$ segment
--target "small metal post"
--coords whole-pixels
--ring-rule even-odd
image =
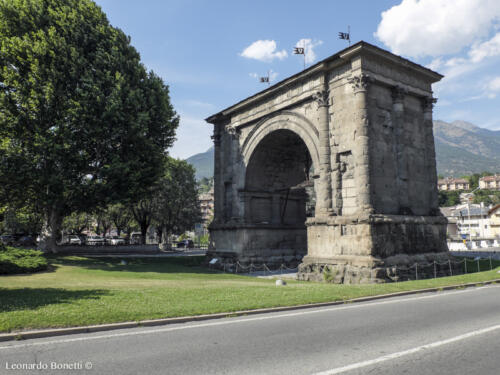
[[[434,274],[434,278],[436,278],[437,274],[436,269],[436,263],[437,262],[433,261]]]
[[[489,259],[490,265],[490,270],[492,270],[492,258],[490,255]]]
[[[476,272],[480,272],[480,260],[478,257],[477,261],[478,271]]]
[[[468,273],[467,270],[467,258],[464,258],[465,273],[467,274]]]
[[[449,263],[450,276],[453,276],[451,264],[451,261],[450,258],[448,263]]]
[[[418,263],[415,263],[415,271],[416,279],[414,280],[418,280]]]

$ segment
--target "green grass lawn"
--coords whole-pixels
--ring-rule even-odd
[[[63,327],[118,322],[234,311],[260,308],[342,300],[379,294],[495,279],[500,277],[496,270],[453,277],[373,285],[339,285],[291,281],[284,287],[276,287],[274,280],[262,279],[214,272],[199,266],[200,257],[172,258],[127,259],[128,265],[121,265],[118,259],[71,257],[53,257],[51,271],[28,275],[0,276],[0,332],[6,332],[36,328]],[[494,267],[500,266],[500,262],[495,262]]]

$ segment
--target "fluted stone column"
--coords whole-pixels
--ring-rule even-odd
[[[359,212],[368,213],[373,213],[373,208],[371,198],[370,163],[369,120],[368,114],[367,91],[371,78],[367,75],[363,73],[350,78],[350,82],[353,88],[356,103],[354,107],[358,109],[353,115],[355,123],[355,140],[353,150],[353,154],[355,165],[355,179],[357,187],[357,200]]]
[[[399,202],[399,214],[409,214],[408,174],[407,165],[407,153],[405,150],[406,145],[404,143],[404,99],[407,91],[401,86],[397,86],[393,88],[392,96],[393,100],[393,122],[395,134],[396,156],[396,173]]]
[[[242,173],[239,167],[241,156],[239,150],[239,146],[240,130],[232,126],[227,126],[227,132],[229,135],[230,148],[229,149],[230,153],[229,160],[232,162],[226,163],[227,167],[226,175],[231,176],[230,185],[232,201],[230,202],[226,202],[226,204],[231,206],[230,210],[231,214],[229,219],[233,222],[243,222],[243,206],[244,202],[240,200],[240,196],[238,194],[237,183],[240,179],[239,173]]]
[[[214,182],[215,180],[214,189],[214,222],[219,223],[223,222],[224,190],[224,184],[222,172],[223,172],[222,163],[221,138],[221,133],[222,129],[220,124],[214,124],[214,130],[212,138],[214,142]]]
[[[433,131],[433,120],[432,115],[433,105],[437,102],[437,98],[429,97],[424,97],[423,102],[424,118],[425,136],[427,148],[426,152],[427,158],[427,167],[428,167],[430,203],[431,210],[430,214],[432,215],[438,212],[439,208],[437,185],[437,173],[436,164],[435,145]]]
[[[325,89],[318,92],[313,96],[318,105],[319,131],[320,150],[319,151],[320,167],[320,174],[317,191],[316,214],[325,215],[329,214],[332,210],[331,170],[330,161],[330,142],[329,119],[329,114],[328,110],[329,102],[329,95],[328,90]]]
[[[335,162],[332,166],[332,174],[331,172],[334,195],[333,210],[335,215],[342,215],[342,167],[339,155],[336,153]]]

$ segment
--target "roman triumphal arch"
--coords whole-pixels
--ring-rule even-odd
[[[215,162],[214,173],[215,216],[210,228],[211,245],[207,255],[218,265],[257,265],[265,263],[268,267],[299,264],[299,279],[329,280],[344,283],[389,281],[404,276],[401,272],[409,264],[448,260],[445,238],[446,219],[439,213],[432,117],[433,99],[431,85],[443,78],[439,74],[365,42],[360,42],[208,118],[207,122],[214,125]]]

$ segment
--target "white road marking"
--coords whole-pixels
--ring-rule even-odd
[[[423,296],[395,299],[390,299],[382,301],[364,303],[348,305],[336,305],[328,308],[314,309],[306,309],[291,313],[287,313],[275,315],[251,317],[203,323],[199,324],[183,325],[138,331],[126,332],[93,336],[83,336],[74,338],[34,342],[4,346],[0,346],[0,350],[16,349],[37,346],[68,343],[93,340],[142,335],[175,331],[240,323],[265,320],[290,317],[318,313],[339,311],[366,307],[404,302],[415,301],[471,292],[488,288],[496,288],[500,285],[490,285],[488,286],[478,287],[449,292],[440,292]]]
[[[366,367],[383,362],[395,359],[422,351],[431,349],[456,342],[500,329],[500,325],[497,325],[474,331],[444,340],[420,346],[407,350],[386,355],[373,359],[352,364],[313,374],[314,375],[330,375],[339,374]]]

